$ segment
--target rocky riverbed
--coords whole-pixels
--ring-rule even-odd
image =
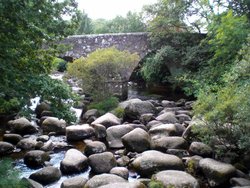
[[[70,126],[63,120],[50,116],[46,111],[40,110],[39,119],[36,125],[25,118],[21,118],[8,122],[8,128],[3,135],[3,141],[0,141],[0,156],[18,156],[16,162],[23,175],[32,187],[51,187],[74,188],[80,187],[93,188],[97,187],[120,188],[140,188],[153,186],[164,187],[188,188],[209,187],[250,187],[249,176],[241,171],[231,164],[219,161],[214,159],[214,151],[208,145],[194,140],[190,141],[189,137],[192,130],[192,126],[197,120],[192,117],[192,101],[180,100],[176,102],[164,100],[149,100],[131,99],[119,104],[124,110],[124,118],[119,118],[111,113],[107,113],[100,117],[96,109],[87,110],[81,117],[81,122]]]

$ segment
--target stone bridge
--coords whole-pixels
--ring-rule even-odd
[[[94,51],[99,48],[104,48],[113,47],[113,46],[120,50],[127,50],[132,53],[136,53],[140,56],[141,60],[148,52],[149,51],[148,46],[149,42],[148,41],[148,37],[147,33],[120,33],[116,34],[112,33],[113,34],[109,34],[87,35],[78,35],[70,36],[66,38],[60,43],[64,44],[69,45],[69,50],[63,54],[60,55],[60,57],[68,61],[71,61],[78,58],[82,56],[85,57],[90,53]]]

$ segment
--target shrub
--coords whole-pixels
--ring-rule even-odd
[[[164,188],[164,186],[160,181],[152,180],[151,180],[149,184],[149,188]]]
[[[119,103],[119,102],[118,98],[114,97],[109,97],[111,98],[108,98],[100,102],[90,104],[88,108],[91,109],[97,109],[101,115],[105,114],[105,113],[110,111],[117,107]]]
[[[0,162],[0,187],[17,188],[22,188],[26,187],[25,183],[21,181],[20,181],[19,177],[20,177],[19,171],[16,170],[13,166],[11,159],[1,159]]]
[[[91,53],[86,59],[82,57],[76,60],[68,66],[68,71],[69,75],[74,76],[82,80],[82,84],[83,90],[87,93],[91,94],[95,100],[99,100],[100,101],[110,96],[112,91],[109,91],[107,84],[107,81],[112,80],[121,80],[125,79],[128,80],[130,74],[137,64],[139,60],[139,56],[136,54],[131,54],[127,51],[120,51],[113,47],[111,48],[101,49],[97,49],[96,51]]]
[[[124,108],[120,107],[116,107],[112,112],[113,114],[119,118],[123,118],[125,114]]]
[[[220,145],[223,145],[229,150],[238,152],[239,154],[249,151],[250,145],[250,124],[249,126],[250,119],[249,115],[250,107],[250,100],[249,96],[250,88],[250,45],[250,36],[249,36],[246,43],[239,52],[235,61],[228,72],[223,75],[223,79],[224,85],[219,86],[217,91],[204,90],[198,95],[198,99],[194,107],[195,115],[201,115],[204,119],[206,124],[202,126],[197,126],[194,130],[203,141],[209,141],[210,146],[215,144],[210,142],[214,140]]]

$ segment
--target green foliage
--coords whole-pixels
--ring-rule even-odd
[[[60,58],[54,58],[54,60],[52,62],[52,70],[59,71],[60,72],[64,72],[67,68],[67,62],[64,60]]]
[[[36,93],[44,90],[47,86],[45,82],[37,88],[37,84],[35,82],[42,78],[42,75],[48,74],[52,67],[52,60],[56,55],[60,47],[56,44],[56,40],[60,39],[72,33],[77,21],[76,12],[76,8],[77,4],[73,0],[61,1],[38,1],[32,0],[28,1],[10,0],[12,1],[4,0],[0,4],[0,16],[2,23],[0,26],[0,69],[1,74],[0,79],[0,112],[6,114],[17,112],[23,107],[28,104],[30,99],[36,96]],[[64,20],[63,16],[68,16],[72,18],[72,21]],[[51,96],[55,96],[58,93],[50,93]],[[42,46],[47,46],[47,48],[42,48]]]
[[[114,97],[110,97],[106,99],[97,103],[93,103],[88,106],[89,109],[97,109],[101,115],[102,115],[112,110],[118,106],[119,102],[118,98]]]
[[[173,84],[177,86],[182,86],[183,82],[181,78],[185,72],[189,71],[193,71],[197,69],[202,62],[208,56],[207,50],[200,50],[199,44],[201,40],[204,36],[203,35],[187,33],[179,33],[175,34],[171,33],[167,35],[160,42],[154,41],[152,44],[154,48],[158,49],[157,51],[148,58],[147,57],[143,65],[141,71],[143,77],[147,82],[152,83],[164,84],[169,83]]]
[[[76,100],[76,96],[71,92],[71,88],[66,84],[59,80],[53,79],[52,79],[48,76],[44,75],[40,75],[42,76],[37,80],[34,82],[34,86],[39,89],[36,92],[36,96],[39,96],[41,101],[49,101],[51,104],[51,110],[56,117],[61,118],[67,121],[68,122],[74,122],[76,119],[75,115],[70,111],[70,107],[74,105],[73,104],[74,100]]]
[[[96,101],[100,101],[110,96],[111,91],[109,91],[108,85],[108,81],[113,80],[119,80],[128,79],[130,74],[137,64],[139,60],[139,56],[136,54],[131,54],[127,51],[120,51],[113,47],[111,48],[101,49],[97,49],[96,51],[91,53],[87,58],[81,58],[76,60],[68,66],[68,71],[69,75],[74,76],[82,80],[82,85],[85,92],[90,94],[94,97]]]
[[[149,184],[149,188],[164,188],[164,186],[160,181],[152,180],[151,180]]]
[[[80,12],[79,13],[79,21],[80,19],[79,27],[76,32],[76,34],[80,35],[85,34],[89,34],[93,32],[93,30],[92,21],[84,11]]]
[[[250,146],[250,138],[249,140],[250,132],[250,119],[248,114],[250,110],[250,99],[248,94],[250,90],[250,38],[249,36],[246,43],[239,52],[236,59],[227,73],[223,75],[223,80],[224,84],[215,92],[204,92],[206,91],[201,92],[196,103],[195,108],[195,113],[203,116],[207,124],[206,129],[204,126],[196,128],[196,133],[198,133],[201,138],[206,140],[207,136],[217,138],[222,145],[229,146],[229,149],[236,149],[240,151],[248,151]]]
[[[140,32],[144,32],[146,29],[146,27],[142,20],[142,16],[136,13],[129,11],[126,16],[127,17],[118,16],[111,20],[100,19],[94,20],[93,21],[93,33],[99,34],[106,33],[121,33]]]
[[[19,171],[18,171],[15,169],[14,168],[11,160],[9,159],[0,159],[0,187],[17,188],[22,188],[26,187],[25,183],[24,183],[19,179],[20,177]]]
[[[125,114],[124,108],[118,106],[118,107],[115,108],[112,112],[113,114],[119,118],[123,118]]]

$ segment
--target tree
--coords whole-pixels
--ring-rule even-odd
[[[0,114],[9,114],[18,112],[22,108],[29,103],[29,100],[37,95],[42,96],[44,88],[51,86],[48,74],[52,65],[51,64],[53,58],[60,49],[60,46],[56,45],[56,41],[72,33],[77,24],[77,15],[76,13],[77,5],[74,0],[60,1],[61,2],[56,1],[14,0],[11,1],[5,0],[0,1],[0,17],[2,22],[0,26],[0,70],[1,74],[0,79]],[[65,99],[64,97],[60,98],[60,93],[50,93],[50,95],[62,100]],[[43,80],[43,76],[45,79],[42,85],[36,84],[39,80]],[[70,17],[72,21],[63,19],[65,16]],[[47,48],[43,48],[43,46],[47,46]]]
[[[71,64],[69,65],[68,70],[69,74],[78,78],[82,80],[83,90],[87,93],[92,94],[98,102],[99,101],[113,94],[108,91],[107,85],[107,81],[114,80],[124,80],[122,79],[128,80],[130,74],[135,67],[139,61],[139,56],[136,54],[131,54],[127,51],[120,51],[113,47],[112,48],[98,49],[90,54],[86,59],[82,57],[76,60]]]
[[[112,20],[98,19],[93,21],[93,33],[98,33],[96,34],[105,33],[121,33],[140,32],[144,32],[146,28],[146,27],[142,20],[142,16],[139,14],[129,11],[126,16],[127,17],[117,16]]]
[[[78,14],[81,14],[79,15],[79,19],[80,21],[78,31],[77,29],[76,34],[89,34],[93,32],[92,23],[92,21],[84,11],[84,10]]]

